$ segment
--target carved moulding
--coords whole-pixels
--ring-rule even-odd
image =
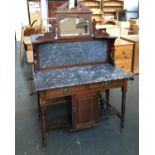
[[[36,38],[31,40],[33,41],[31,42],[35,43],[46,42],[50,41],[54,41],[56,38],[56,21],[57,20],[53,19],[51,21],[52,29],[51,27],[51,32],[45,32],[44,34],[40,34],[36,35]]]
[[[92,12],[89,7],[86,6],[81,3],[78,3],[76,7],[70,8],[69,7],[69,2],[64,3],[62,6],[61,6],[57,8],[57,14],[59,12],[63,12],[64,10],[65,14],[67,12],[71,13],[74,12],[74,13],[81,12]]]
[[[93,34],[95,38],[102,38],[110,36],[109,35],[108,33],[103,30],[97,30],[96,27],[96,23],[97,23],[95,19],[94,18],[92,23],[93,29]]]

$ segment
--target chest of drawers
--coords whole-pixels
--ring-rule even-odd
[[[121,39],[117,39],[115,42],[115,61],[116,65],[123,69],[124,70],[128,72],[132,72],[132,65],[133,49],[133,45],[135,45],[131,42]]]
[[[135,74],[139,73],[139,35],[125,35],[121,36],[121,38],[131,42],[134,43],[133,54],[133,59],[132,63],[133,69],[132,67],[132,72]]]

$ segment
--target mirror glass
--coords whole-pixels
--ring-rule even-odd
[[[61,37],[72,36],[78,36],[89,35],[89,21],[85,19],[81,18],[73,17],[74,18],[70,17],[68,18],[67,18],[60,20],[60,35]]]

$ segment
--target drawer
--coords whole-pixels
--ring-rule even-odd
[[[124,65],[131,65],[132,63],[132,59],[126,59],[128,60],[121,59],[119,60],[114,61],[117,63],[115,64]]]
[[[120,68],[129,73],[131,73],[131,67],[127,66],[124,66],[120,67]]]
[[[104,89],[108,89],[110,87],[116,88],[122,86],[123,82],[123,79],[122,81],[120,80],[118,81],[102,82],[101,83],[91,84],[90,85],[88,84],[79,86],[69,87],[57,89],[50,90],[46,91],[46,95],[45,95],[47,100],[53,98],[61,97],[64,96],[68,96],[78,94],[91,92],[96,91],[103,91]]]
[[[116,61],[117,60],[122,59],[126,59],[124,60],[128,59],[132,59],[132,53],[126,52],[127,51],[123,51],[118,53],[116,51],[115,56]]]
[[[130,48],[125,49],[127,48],[120,48],[122,49],[119,48],[117,49],[115,49],[115,55],[119,55],[132,54],[133,52],[133,48],[129,49]]]
[[[121,46],[115,46],[115,52],[124,51],[129,52],[127,51],[132,52],[133,50],[133,45],[123,45]]]
[[[99,85],[96,84],[88,85],[87,84],[85,85],[70,87],[62,88],[49,91],[46,92],[46,97],[47,99],[52,97],[53,98],[63,96],[67,96],[72,95],[78,93],[85,92],[83,91],[88,91],[90,90],[99,88]]]
[[[128,72],[131,72],[132,65],[132,61],[130,60],[116,60],[115,62],[117,66]]]
[[[57,89],[51,90],[50,91],[46,91],[46,99],[54,98],[64,96],[68,96],[74,94],[75,92],[79,92],[83,91],[87,89],[88,88],[84,87],[84,84],[83,86],[69,87]]]
[[[127,72],[131,72],[131,66],[120,65],[116,65],[125,71]]]

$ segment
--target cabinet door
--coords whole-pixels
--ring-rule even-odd
[[[81,128],[88,127],[96,123],[98,118],[99,112],[99,101],[97,93],[96,92],[94,93],[88,93],[76,95],[72,96],[72,122],[73,128]]]

